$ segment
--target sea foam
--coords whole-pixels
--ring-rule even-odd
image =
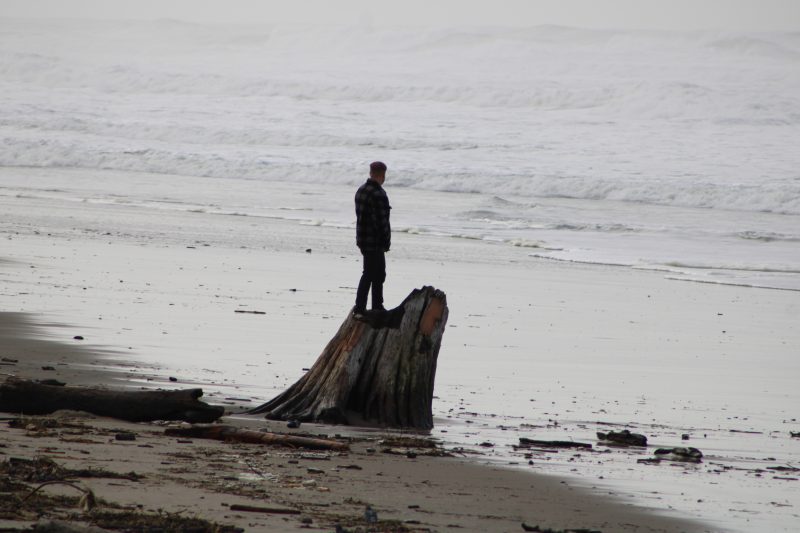
[[[396,185],[425,189],[510,195],[578,198],[800,214],[800,179],[795,142],[800,130],[800,38],[795,34],[748,34],[605,31],[546,26],[526,29],[423,30],[387,29],[354,32],[349,28],[257,27],[202,26],[166,20],[146,22],[27,21],[2,19],[0,69],[4,98],[0,105],[1,165],[97,168],[203,176],[351,184],[368,158],[389,159]]]

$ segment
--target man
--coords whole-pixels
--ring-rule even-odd
[[[372,290],[372,309],[383,311],[383,285],[386,276],[385,265],[385,252],[389,252],[391,239],[390,216],[390,207],[387,195],[382,186],[384,182],[387,168],[384,163],[377,161],[370,164],[370,177],[358,190],[355,196],[355,208],[357,220],[356,229],[356,241],[363,257],[363,272],[358,286],[354,314],[363,314],[366,310],[368,293]]]

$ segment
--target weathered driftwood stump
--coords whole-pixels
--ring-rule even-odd
[[[309,371],[293,385],[279,396],[248,412],[252,414],[266,413],[268,419],[311,421],[342,424],[363,424],[406,428],[429,429],[433,427],[431,409],[437,358],[448,314],[445,294],[430,286],[412,292],[398,308],[384,312],[369,312],[360,320],[350,314]]]
[[[26,415],[35,415],[48,414],[62,409],[83,411],[102,416],[106,416],[136,422],[158,420],[182,420],[195,423],[212,422],[223,415],[225,408],[210,405],[198,400],[202,395],[202,389],[193,389],[166,391],[120,391],[92,388],[48,385],[15,378],[10,378],[0,385],[0,411]]]

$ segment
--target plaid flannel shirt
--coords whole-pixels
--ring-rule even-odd
[[[391,242],[390,212],[391,208],[385,191],[376,181],[369,179],[357,191],[355,197],[355,208],[357,220],[356,231],[356,239],[357,245],[363,252],[389,251]]]

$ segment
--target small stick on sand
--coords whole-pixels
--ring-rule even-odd
[[[235,504],[229,507],[231,511],[254,512],[272,514],[286,514],[293,515],[300,514],[299,510],[287,508],[275,508]]]

